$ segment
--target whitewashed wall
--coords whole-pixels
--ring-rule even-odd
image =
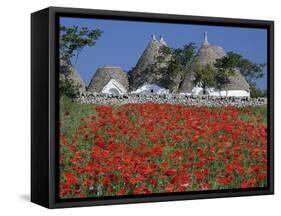
[[[165,94],[169,93],[169,90],[164,88],[161,88],[160,86],[153,84],[146,84],[142,86],[136,90],[131,92],[132,93],[136,93],[147,94],[151,93],[158,94]]]
[[[117,80],[111,79],[104,87],[102,90],[102,93],[113,94],[123,94],[127,92],[123,85],[116,81]]]

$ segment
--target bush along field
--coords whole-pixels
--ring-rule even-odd
[[[60,198],[72,198],[129,195],[175,192],[243,188],[262,187],[267,186],[267,124],[266,120],[267,112],[265,107],[250,107],[246,108],[224,107],[209,108],[205,107],[191,107],[179,105],[161,104],[131,104],[116,106],[88,105],[76,103],[62,96],[60,103]]]

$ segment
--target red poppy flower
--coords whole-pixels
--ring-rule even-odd
[[[73,185],[77,183],[77,177],[71,172],[64,172],[64,176],[66,179],[67,184],[69,185]]]
[[[172,170],[167,170],[165,173],[165,175],[170,176],[174,176],[176,174],[177,170],[175,169],[170,169]]]
[[[231,183],[233,179],[233,177],[229,175],[223,175],[218,177],[217,178],[217,182],[222,185],[227,185]]]
[[[101,182],[103,186],[107,186],[111,183],[111,179],[107,176],[106,176],[102,178],[101,181]]]

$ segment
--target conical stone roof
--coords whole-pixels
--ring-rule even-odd
[[[159,43],[165,46],[168,46],[166,42],[162,36],[160,36],[160,38]]]
[[[84,81],[81,78],[79,74],[71,64],[70,61],[65,59],[66,58],[61,57],[60,60],[60,81],[63,82],[66,80],[72,81],[73,85],[77,86],[80,94],[83,93],[85,93],[86,89]]]
[[[145,84],[156,84],[160,86],[163,86],[162,82],[164,78],[165,74],[163,74],[163,70],[160,70],[166,67],[165,61],[162,63],[157,65],[157,67],[156,68],[157,58],[160,54],[160,50],[162,46],[167,46],[167,44],[164,40],[162,36],[159,42],[153,34],[152,37],[149,43],[145,49],[143,53],[139,59],[136,65],[129,73],[129,78],[130,86],[131,90],[135,90]],[[167,55],[167,59],[171,58]]]
[[[207,39],[207,36],[205,35],[204,43],[203,44],[198,51],[198,52],[194,60],[195,63],[195,61],[198,63],[204,65],[209,64],[213,64],[216,60],[217,59],[224,57],[226,54],[223,48],[219,46],[215,45],[210,45]]]
[[[207,32],[205,32],[204,35],[204,41],[202,45],[199,49],[190,66],[187,74],[182,83],[180,87],[180,92],[189,93],[191,93],[193,88],[195,87],[194,78],[194,73],[195,75],[194,69],[198,63],[199,64],[203,65],[210,64],[214,64],[216,60],[221,58],[225,56],[226,54],[223,48],[219,46],[209,44],[208,39]],[[249,91],[249,86],[247,82],[243,76],[241,75],[240,71],[236,70],[234,75],[230,77],[230,83],[223,89],[228,90],[244,90]]]
[[[114,80],[121,84],[126,90],[127,92],[129,87],[129,86],[127,74],[119,67],[108,65],[105,66],[97,69],[96,72],[92,78],[89,85],[87,89],[90,92],[95,92],[100,93],[110,80]]]
[[[239,70],[235,70],[234,75],[229,77],[230,83],[225,86],[226,87],[221,90],[241,90],[250,91],[250,87],[243,75],[241,74]]]

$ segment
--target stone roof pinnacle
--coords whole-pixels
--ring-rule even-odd
[[[204,32],[204,40],[203,45],[209,45],[208,39],[208,35],[207,32]]]

